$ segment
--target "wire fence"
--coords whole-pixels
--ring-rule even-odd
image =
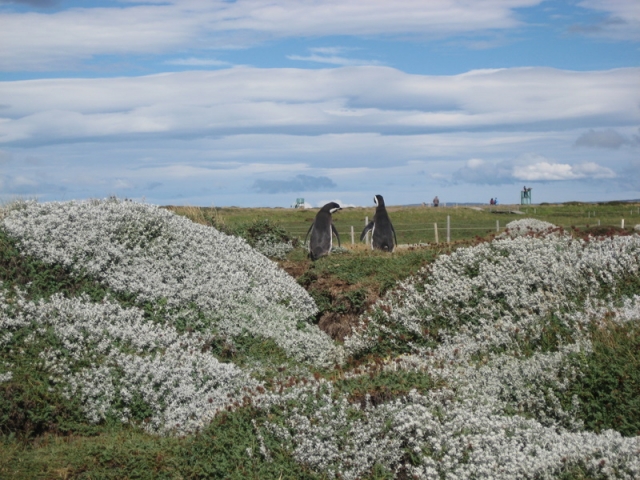
[[[448,218],[443,221],[420,225],[404,223],[394,223],[394,227],[397,237],[398,244],[439,243],[473,238],[478,236],[483,237],[493,233],[498,233],[504,231],[508,222],[503,220],[477,222],[469,223],[454,223]],[[347,225],[348,230],[344,231],[345,224],[337,226],[341,242],[349,244],[361,243],[360,238],[361,233],[368,220],[367,216],[361,225]],[[565,224],[556,222],[555,224],[566,229],[573,228],[585,228],[597,226],[606,227],[618,227],[625,228],[625,220],[604,222],[593,217],[592,222],[583,224],[569,223]],[[304,240],[309,228],[309,223],[290,223],[283,226],[290,235]],[[371,237],[370,232],[364,242],[369,243]]]

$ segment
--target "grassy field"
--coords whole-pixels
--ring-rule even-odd
[[[640,204],[615,202],[599,204],[583,204],[579,203],[518,206],[514,205],[505,205],[477,207],[451,206],[434,208],[430,207],[387,207],[396,231],[399,244],[435,243],[435,224],[437,224],[439,242],[447,242],[447,217],[449,220],[451,241],[472,239],[477,236],[484,237],[498,230],[502,231],[508,222],[525,217],[540,219],[568,229],[572,227],[584,228],[597,226],[608,227],[620,227],[624,218],[626,229],[632,229],[635,224],[640,224]],[[167,207],[178,213],[186,215],[196,221],[234,227],[263,220],[267,220],[280,226],[292,236],[303,240],[318,210],[313,209],[255,208]],[[333,216],[343,246],[351,249],[351,226],[354,230],[355,244],[359,243],[359,237],[367,218],[371,221],[376,210],[372,208],[345,208]]]
[[[150,406],[139,399],[129,405],[134,422],[121,423],[115,415],[93,423],[83,418],[81,401],[64,397],[50,380],[51,373],[40,353],[61,346],[53,331],[24,327],[7,340],[0,335],[0,479],[140,478],[195,479],[217,478],[288,479],[362,478],[367,479],[412,478],[442,478],[443,472],[468,472],[472,465],[484,466],[489,473],[475,473],[475,478],[496,478],[501,451],[515,458],[527,448],[526,439],[539,437],[546,448],[526,454],[541,461],[569,445],[594,442],[610,428],[627,440],[640,436],[640,318],[621,324],[624,300],[640,294],[640,272],[623,269],[596,288],[571,290],[572,274],[564,280],[561,268],[549,277],[544,302],[514,309],[509,295],[524,279],[496,273],[495,297],[490,289],[460,308],[457,301],[464,295],[453,292],[440,311],[429,311],[430,303],[417,307],[422,315],[434,316],[433,329],[387,328],[388,314],[415,304],[402,296],[375,310],[376,303],[413,274],[434,290],[422,267],[433,268],[456,251],[475,252],[474,246],[489,248],[498,222],[501,232],[509,221],[530,217],[563,226],[576,238],[592,234],[608,239],[629,235],[640,221],[639,204],[545,204],[522,208],[526,215],[516,214],[514,205],[477,209],[462,207],[389,207],[401,244],[419,244],[388,254],[372,251],[359,242],[352,246],[349,231],[352,224],[357,236],[375,209],[347,208],[333,216],[346,249],[312,263],[297,240],[302,240],[317,210],[166,207],[194,221],[245,237],[251,243],[266,231],[298,245],[278,262],[312,297],[319,309],[312,322],[341,346],[364,315],[371,315],[370,325],[380,324],[376,344],[332,367],[304,366],[269,339],[253,335],[213,339],[203,348],[220,361],[244,370],[267,391],[284,398],[267,407],[242,399],[196,433],[176,436],[151,434],[143,430]],[[24,252],[0,224],[1,321],[11,326],[37,307],[32,305],[21,314],[11,313],[29,302],[48,302],[57,293],[69,298],[84,297],[101,306],[107,297],[125,308],[139,308],[147,321],[162,325],[163,306],[137,302],[134,295],[114,289],[85,272],[78,276],[69,266],[47,262]],[[492,307],[498,322],[522,314],[521,330],[512,346],[503,343],[469,353],[468,376],[494,365],[507,377],[505,417],[458,417],[455,402],[427,411],[429,393],[457,392],[453,378],[443,373],[463,355],[457,348],[448,354],[441,342],[449,327],[459,321],[468,336],[479,321],[472,312]],[[594,443],[593,450],[602,456],[584,462],[569,451],[550,468],[532,462],[528,467],[561,479],[633,478],[629,465],[610,452],[624,452],[627,444],[611,447]],[[591,349],[570,351],[561,370],[569,375],[557,382],[544,370],[532,378],[518,379],[541,356],[549,362],[579,339],[590,342]],[[483,271],[474,264],[450,264],[460,274],[454,282],[475,280]],[[383,456],[358,470],[358,459],[394,450],[401,452],[397,458]],[[500,361],[531,361],[530,366],[513,372]],[[333,456],[326,442],[347,452],[328,463],[317,456]],[[576,427],[564,417],[580,401]],[[541,317],[542,327],[526,327],[525,319]],[[444,281],[431,302],[444,301]],[[514,418],[536,423],[519,430]],[[545,302],[557,302],[558,309],[544,313]],[[508,258],[503,250],[484,266]],[[434,244],[433,223],[438,223],[440,244]],[[447,216],[451,226],[451,243],[445,243]],[[600,303],[592,307],[579,306],[595,296]],[[444,451],[427,439],[441,437]],[[429,457],[440,474],[429,474]],[[515,384],[528,387],[526,395],[515,390]],[[192,335],[191,327],[181,327],[180,334]],[[519,447],[508,452],[510,437]],[[488,447],[497,437],[507,442]],[[118,344],[129,355],[132,346]],[[480,404],[496,401],[488,396]],[[561,243],[554,252],[569,247]],[[445,263],[440,274],[449,274]]]

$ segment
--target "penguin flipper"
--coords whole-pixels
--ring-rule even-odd
[[[395,230],[393,226],[393,225],[391,225],[391,229],[393,232],[395,243],[396,247],[398,244]]]
[[[336,237],[338,241],[338,245],[341,246],[340,243],[340,238],[336,228],[332,222],[331,226],[333,234],[335,234]]]
[[[360,237],[360,241],[363,241],[365,237],[365,236],[368,232],[368,231],[372,230],[374,225],[374,221],[370,221],[368,225],[366,225],[362,232]]]
[[[308,239],[309,234],[313,228],[314,224],[315,223],[312,223],[305,237],[304,244],[308,243],[307,242],[307,237]]]

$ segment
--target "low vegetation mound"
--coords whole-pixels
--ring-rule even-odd
[[[531,218],[524,218],[526,219],[517,220],[507,223],[505,231],[498,236],[498,238],[514,238],[518,236],[530,235],[531,236],[557,234],[561,234],[562,230],[553,224],[542,220]]]
[[[242,399],[247,390],[259,384],[233,364],[222,363],[207,351],[221,347],[233,351],[248,338],[267,339],[293,359],[316,365],[334,364],[340,351],[328,336],[309,321],[318,310],[310,296],[284,271],[241,239],[222,233],[153,206],[117,200],[101,201],[52,203],[21,202],[10,205],[2,221],[2,230],[23,254],[39,260],[44,265],[60,266],[73,277],[95,279],[106,288],[104,297],[97,299],[82,293],[70,299],[58,294],[31,301],[23,289],[8,290],[0,282],[0,346],[7,348],[35,348],[52,384],[68,398],[80,399],[87,420],[95,423],[113,419],[124,422],[142,421],[149,431],[193,432],[209,422],[217,411]],[[13,367],[10,363],[0,369],[0,380],[11,380]]]
[[[250,247],[244,240],[192,222],[187,219],[151,205],[111,199],[103,201],[50,203],[22,202],[12,205],[2,224],[7,233],[18,241],[21,251],[51,264],[61,264],[80,276],[87,275],[95,278],[116,292],[133,295],[137,304],[163,310],[157,317],[182,330],[215,331],[230,337],[247,334],[263,336],[272,339],[291,355],[301,360],[319,363],[329,363],[334,360],[332,342],[308,321],[317,311],[317,307],[307,292],[273,262]]]
[[[61,395],[93,425],[135,424],[170,441],[172,434],[191,435],[186,443],[155,456],[148,471],[171,464],[176,476],[242,478],[498,478],[640,478],[640,410],[637,395],[640,379],[637,351],[640,339],[640,235],[578,239],[542,222],[525,219],[510,225],[508,235],[448,252],[394,287],[385,283],[385,293],[359,320],[340,346],[308,321],[318,310],[303,288],[243,241],[148,206],[115,201],[55,204],[13,204],[0,229],[28,257],[36,258],[46,266],[64,266],[76,279],[96,279],[106,293],[49,294],[34,298],[29,282],[0,284],[0,427],[5,435],[18,425],[33,428],[23,405],[38,413],[44,430],[54,414],[45,407],[52,395]],[[314,264],[314,271],[330,273],[350,287],[367,263],[379,272],[403,255],[412,260],[411,252],[372,257],[366,264],[353,252],[339,260],[324,259]],[[260,367],[232,358],[253,338],[265,338],[273,360]],[[133,477],[131,448],[111,456],[106,464],[112,476]],[[79,462],[63,460],[69,474],[93,474]],[[367,303],[362,290],[351,291],[353,304]],[[309,273],[301,284],[318,284]],[[147,442],[134,451],[151,451]],[[295,362],[282,362],[282,352]]]

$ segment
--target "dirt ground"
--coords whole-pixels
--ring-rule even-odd
[[[335,340],[341,341],[352,332],[353,327],[357,324],[360,316],[379,299],[378,293],[373,287],[357,284],[351,284],[327,274],[317,274],[315,270],[311,271],[313,265],[311,261],[295,262],[285,261],[280,264],[283,269],[297,280],[312,296],[320,308],[320,312],[316,318],[319,327]]]

